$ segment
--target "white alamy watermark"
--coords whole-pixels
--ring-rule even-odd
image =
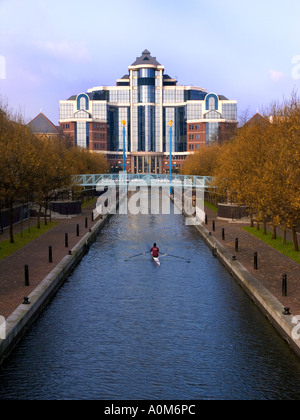
[[[6,78],[6,60],[4,56],[0,55],[0,80],[5,80]]]
[[[0,340],[5,340],[6,338],[6,319],[2,316],[0,316]]]
[[[97,185],[97,191],[102,193],[97,202],[96,208],[94,211],[94,219],[100,215],[113,214],[117,214],[124,215],[128,214],[133,215],[167,215],[172,213],[176,215],[183,214],[186,216],[186,225],[199,225],[205,220],[204,203],[204,187],[200,185],[192,186],[180,181],[173,184],[159,185],[156,180],[151,180],[151,182],[147,182],[143,179],[133,180],[126,182],[126,175],[120,175],[118,182],[110,181],[109,185],[105,187],[101,184]],[[174,199],[175,207],[172,206],[170,198],[171,194]],[[118,208],[117,204],[118,195],[120,204]]]
[[[300,80],[300,55],[295,55],[292,59],[292,65],[293,63],[292,72],[292,78],[295,80]]]
[[[299,340],[300,338],[300,316],[298,315],[299,316],[294,316],[292,320],[292,324],[296,324],[292,331],[292,338],[295,340]]]

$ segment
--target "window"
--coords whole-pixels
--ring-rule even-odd
[[[90,118],[90,114],[87,112],[83,110],[79,110],[81,111],[77,111],[74,115],[75,118],[78,119],[88,119]]]
[[[70,119],[74,118],[74,103],[73,101],[71,102],[61,102],[60,105],[60,119]]]
[[[77,110],[85,110],[85,111],[89,109],[89,99],[87,95],[85,94],[79,94],[77,98]]]
[[[205,115],[205,119],[222,119],[222,117],[220,113],[216,111],[213,110],[209,112]]]
[[[86,148],[88,144],[88,129],[87,131],[88,125],[87,126],[86,122],[79,122],[78,120],[77,125],[77,145],[81,147]]]
[[[141,103],[155,103],[155,87],[153,86],[141,85],[139,88],[139,94],[138,101]]]
[[[172,104],[175,103],[179,103],[184,102],[184,90],[183,90],[179,88],[176,88],[172,89],[164,89],[163,92],[163,102],[166,103]]]
[[[210,97],[209,100],[209,110],[215,110],[216,108],[216,101],[214,97]]]
[[[236,121],[237,119],[237,105],[236,103],[232,103],[226,104],[228,103],[223,103],[222,108],[222,115],[224,119],[232,120]]]
[[[206,96],[206,110],[209,111],[214,110],[218,110],[219,106],[219,100],[216,94],[211,93]]]
[[[138,151],[145,151],[145,108],[144,106],[140,106],[138,109]]]
[[[187,120],[191,120],[200,119],[202,118],[202,105],[200,101],[200,103],[196,103],[188,102],[187,105]]]
[[[155,78],[139,78],[138,81],[138,86],[155,86]]]
[[[101,103],[93,101],[93,117],[101,120],[107,120],[107,104],[105,103]]]
[[[130,90],[128,89],[111,89],[109,92],[109,102],[114,103],[130,103]]]
[[[211,144],[216,141],[218,137],[220,124],[217,122],[209,122],[211,123],[206,123],[206,144]]]
[[[86,99],[83,97],[81,97],[80,100],[80,109],[85,110],[86,110]]]
[[[138,72],[139,79],[140,78],[155,78],[155,70],[153,69],[148,69],[144,68],[146,69],[140,69]]]

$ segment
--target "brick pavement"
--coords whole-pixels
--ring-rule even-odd
[[[69,249],[72,249],[96,222],[92,222],[92,211],[95,205],[91,205],[82,211],[82,215],[67,219],[54,220],[59,223],[56,227],[0,262],[0,314],[6,318],[23,302],[23,298],[31,293],[37,286],[67,254]],[[29,265],[29,275],[30,287],[25,287],[24,265]],[[53,262],[49,264],[49,246],[53,246]],[[69,239],[69,246],[65,249],[65,233],[68,233]],[[85,218],[88,217],[88,228],[85,228]],[[0,240],[4,239],[8,233],[6,230],[5,235],[0,235]],[[80,227],[78,238],[76,228],[78,223]],[[18,225],[15,230],[17,232],[20,228]],[[28,223],[24,223],[25,230]]]
[[[268,290],[275,296],[282,305],[290,308],[293,315],[300,315],[300,265],[242,229],[243,226],[249,226],[249,224],[243,223],[233,223],[217,219],[216,213],[206,207],[206,213],[208,217],[208,223],[206,227],[212,234],[218,240],[244,265],[246,269],[254,275],[264,286]],[[288,284],[288,297],[282,297],[282,274],[287,274]],[[258,270],[254,270],[254,252],[258,252]],[[235,251],[235,238],[239,238],[239,252]],[[222,240],[222,229],[225,228],[225,241]],[[216,231],[213,233],[212,224],[215,220]]]

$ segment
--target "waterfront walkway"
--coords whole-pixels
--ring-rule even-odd
[[[91,216],[94,204],[84,210],[81,216],[68,219],[58,220],[59,224],[54,228],[15,253],[0,262],[0,314],[6,318],[23,302],[23,298],[31,293],[35,288],[52,270],[79,241],[97,221],[91,222]],[[208,224],[206,228],[212,232],[212,222],[215,221],[216,231],[212,233],[224,246],[228,248],[247,269],[285,306],[289,307],[294,315],[300,315],[300,265],[251,235],[242,229],[245,224],[217,220],[216,215],[213,211],[207,208]],[[288,280],[288,297],[282,297],[282,276],[286,272]],[[25,287],[24,274],[24,265],[29,265],[29,274],[30,286]],[[48,262],[48,246],[53,246],[53,263]],[[258,270],[254,270],[254,252],[258,252]],[[69,234],[69,247],[65,248],[65,233]],[[239,252],[235,251],[235,238],[239,238]],[[80,234],[77,238],[76,225],[80,225]],[[222,240],[222,228],[225,228],[225,241]],[[88,228],[85,228],[85,217],[88,217]],[[4,236],[0,236],[1,240],[5,238],[6,232]]]
[[[204,226],[213,233],[212,235],[227,248],[248,271],[252,273],[261,284],[285,307],[289,307],[293,315],[300,315],[300,265],[297,263],[244,230],[243,226],[249,226],[249,223],[242,223],[231,221],[218,220],[215,212],[206,207],[206,213],[208,217],[208,224]],[[287,283],[288,297],[282,297],[282,278],[283,274],[287,274]],[[254,269],[254,254],[256,251],[258,255],[258,270]],[[239,251],[235,252],[235,241],[237,237],[239,240]],[[225,228],[225,241],[222,237],[222,229]],[[213,220],[216,228],[214,233],[212,226]]]
[[[82,238],[98,220],[92,222],[92,211],[95,207],[95,203],[83,210],[82,215],[70,218],[57,220],[53,219],[58,225],[35,240],[0,262],[0,315],[6,318],[23,302],[23,298],[29,295],[39,284],[68,253]],[[29,280],[30,286],[25,286],[25,272],[24,267],[27,264],[29,268]],[[49,264],[49,246],[52,246],[53,262]],[[8,236],[8,230],[5,230],[4,235],[0,235],[0,240],[5,240]],[[68,233],[68,248],[65,247],[65,233]],[[20,224],[15,227],[15,233],[20,232]],[[88,217],[88,227],[85,229],[85,218]],[[23,228],[27,229],[27,222],[23,222]],[[79,224],[79,238],[77,235],[77,224]],[[32,220],[31,224],[36,223],[36,220]]]

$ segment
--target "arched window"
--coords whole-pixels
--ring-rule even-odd
[[[89,108],[89,99],[87,95],[85,94],[79,94],[77,98],[77,110],[88,110]]]
[[[80,99],[80,110],[86,110],[86,98],[82,97]]]
[[[214,110],[218,110],[219,106],[219,99],[217,95],[213,93],[206,95],[206,110],[209,111]]]
[[[209,108],[210,112],[211,110],[215,110],[216,108],[216,100],[215,98],[211,96],[209,99]]]

